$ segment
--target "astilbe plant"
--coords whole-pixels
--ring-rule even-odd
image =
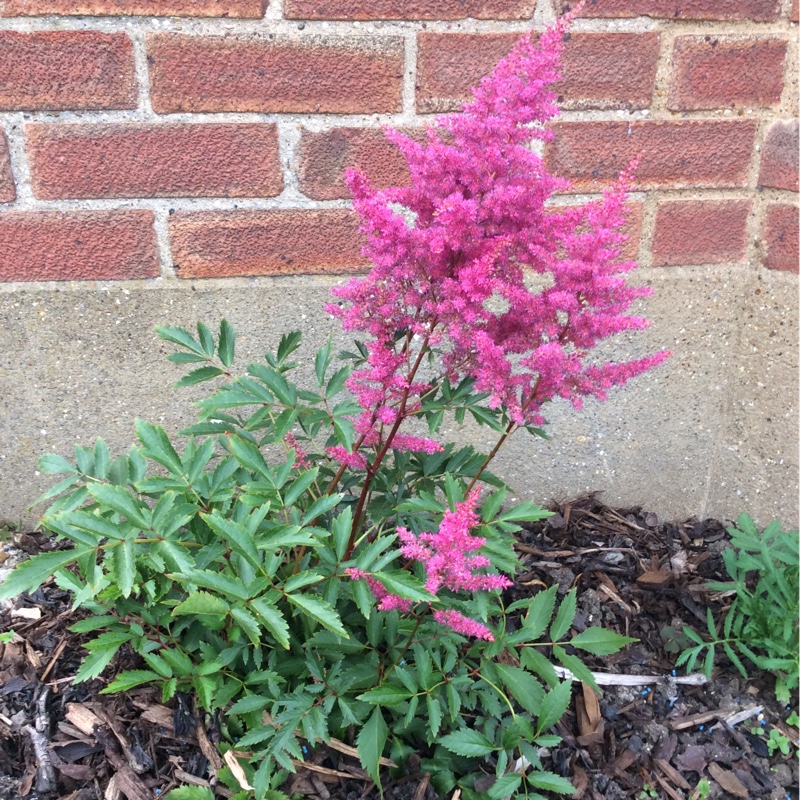
[[[161,337],[181,347],[169,360],[194,366],[179,386],[221,378],[179,452],[161,427],[137,421],[138,446],[112,461],[104,442],[76,450],[76,463],[52,454],[40,460],[43,471],[67,475],[40,499],[54,500],[41,522],[75,547],[37,556],[17,569],[0,591],[5,596],[35,588],[51,576],[91,615],[72,626],[77,633],[96,632],[76,680],[99,679],[123,646],[141,657],[141,669],[122,672],[102,691],[115,692],[146,684],[160,688],[163,703],[181,692],[192,692],[199,712],[221,712],[225,739],[240,767],[220,773],[239,799],[283,797],[278,789],[316,743],[354,742],[365,770],[380,785],[382,763],[396,770],[415,752],[440,795],[459,787],[465,799],[571,791],[569,781],[542,768],[541,750],[560,741],[550,732],[570,700],[570,676],[552,663],[594,686],[575,649],[601,655],[617,651],[628,639],[595,627],[570,636],[576,605],[574,588],[557,604],[556,587],[513,601],[509,591],[518,565],[513,536],[521,524],[549,514],[528,502],[503,510],[507,488],[486,468],[501,446],[518,427],[542,436],[543,406],[558,396],[579,405],[663,361],[664,353],[620,364],[598,362],[591,353],[601,339],[648,324],[624,311],[649,290],[628,286],[623,276],[636,265],[619,260],[628,172],[596,202],[572,207],[545,205],[567,183],[550,175],[530,145],[552,136],[544,125],[556,112],[553,93],[567,22],[562,20],[537,40],[525,35],[462,109],[429,125],[425,143],[388,131],[408,161],[411,185],[376,192],[358,171],[348,175],[374,269],[336,289],[331,312],[364,339],[335,366],[330,342],[315,355],[315,388],[300,388],[290,379],[300,334],[283,336],[276,353],[234,375],[234,331],[224,320],[216,337],[201,323],[195,336],[179,327],[158,328]],[[488,456],[435,438],[447,412],[460,424],[467,413],[499,434]],[[186,787],[174,797],[207,798],[210,790]],[[475,780],[489,772],[496,779],[480,792]]]

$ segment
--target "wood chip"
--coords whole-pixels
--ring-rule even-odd
[[[670,729],[677,731],[686,729],[715,720],[725,715],[725,713],[717,709],[686,716],[668,721]]]
[[[177,766],[174,772],[174,778],[183,784],[187,784],[210,788],[211,784],[206,780],[202,778],[186,772]]]
[[[710,774],[719,785],[727,792],[737,797],[746,798],[750,797],[747,789],[733,772],[725,769],[715,762],[711,762],[708,766],[708,770]]]
[[[215,772],[222,769],[223,763],[218,750],[210,741],[203,725],[199,724],[195,727],[195,731],[200,749],[209,762]]]
[[[674,800],[684,800],[684,796],[680,793],[666,781],[663,777],[656,773],[654,776],[656,780],[668,795]]]
[[[95,726],[102,724],[101,719],[89,708],[86,705],[78,703],[67,703],[65,716],[67,720],[85,736],[93,736]]]
[[[589,723],[593,731],[596,730],[602,719],[598,698],[593,688],[582,682],[581,686],[584,704]]]
[[[688,790],[692,788],[690,784],[683,777],[670,763],[663,759],[655,758],[654,763],[664,774],[669,780],[677,786],[683,789]]]
[[[656,588],[664,586],[672,580],[674,576],[672,572],[667,570],[652,570],[644,573],[636,579],[638,585],[648,588]]]
[[[253,787],[248,782],[244,771],[237,759],[234,751],[228,750],[224,755],[224,759],[234,777],[244,791],[252,791]]]
[[[42,615],[41,609],[37,607],[23,607],[12,610],[10,615],[12,619],[23,619],[35,621],[40,619]]]

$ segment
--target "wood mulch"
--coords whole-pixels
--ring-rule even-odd
[[[712,519],[667,523],[640,509],[612,509],[592,495],[552,506],[555,516],[524,531],[518,544],[525,568],[511,592],[520,596],[557,582],[561,594],[578,587],[577,631],[597,623],[640,640],[619,654],[587,662],[594,671],[608,675],[602,696],[577,683],[571,708],[556,728],[564,741],[545,757],[547,767],[572,779],[579,799],[701,800],[698,782],[708,780],[708,798],[762,798],[772,800],[798,800],[797,730],[784,723],[790,711],[775,703],[770,676],[754,674],[747,681],[720,655],[710,682],[673,671],[683,625],[705,632],[707,605],[718,618],[731,599],[706,589],[707,581],[726,580],[720,555],[729,540],[723,523]],[[31,596],[20,597],[0,612],[0,631],[14,630],[13,642],[0,645],[0,800],[155,800],[180,784],[211,786],[221,798],[233,794],[213,778],[223,763],[214,744],[218,739],[217,719],[197,713],[188,697],[178,697],[167,708],[151,689],[143,688],[121,695],[99,695],[107,678],[73,686],[72,681],[83,655],[80,638],[66,629],[74,621],[67,594],[50,584]],[[321,800],[374,800],[378,795],[347,742],[318,749],[285,788],[287,792]],[[402,778],[385,777],[384,796],[392,800],[438,800],[426,776],[419,773],[419,759],[411,759]],[[6,545],[32,553],[53,547],[49,539],[36,534],[15,534]],[[796,744],[789,755],[767,752],[766,736],[773,727]],[[116,669],[136,667],[136,663],[116,663]]]

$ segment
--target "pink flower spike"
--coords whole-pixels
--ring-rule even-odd
[[[449,628],[462,635],[482,639],[490,642],[494,642],[494,637],[490,630],[484,625],[463,615],[455,610],[449,609],[447,610],[436,610],[433,614],[435,621],[444,626]]]

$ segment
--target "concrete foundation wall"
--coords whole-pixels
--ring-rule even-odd
[[[615,341],[613,358],[670,348],[675,353],[667,364],[612,392],[606,403],[589,402],[581,413],[559,404],[548,413],[552,441],[546,442],[518,433],[495,463],[495,471],[510,483],[519,496],[541,501],[599,489],[609,504],[643,504],[663,518],[712,515],[731,519],[745,510],[764,523],[775,517],[792,524],[798,515],[798,431],[797,282],[788,274],[732,268],[676,268],[669,271],[643,269],[639,276],[656,290],[640,309],[654,321],[649,331]],[[299,327],[306,331],[305,361],[310,362],[314,349],[330,332],[346,343],[322,308],[335,278],[262,278],[171,284],[167,281],[53,285],[0,288],[0,515],[11,523],[36,519],[27,506],[55,480],[37,473],[36,460],[47,451],[69,456],[75,443],[88,444],[101,435],[115,453],[125,450],[133,440],[133,419],[140,416],[174,431],[194,420],[191,402],[202,396],[202,387],[174,391],[171,386],[184,372],[163,359],[172,347],[156,338],[152,327],[161,324],[192,326],[200,319],[214,326],[226,316],[238,330],[236,365],[241,369],[277,343],[282,333]],[[445,426],[444,437],[489,450],[494,441],[487,430],[450,424]]]

